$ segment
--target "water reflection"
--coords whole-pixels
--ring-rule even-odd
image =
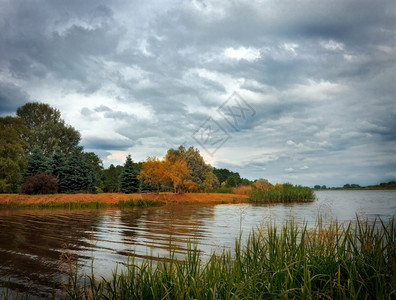
[[[208,206],[177,206],[143,209],[115,210],[0,210],[0,279],[8,281],[21,290],[33,282],[30,292],[37,295],[48,295],[54,287],[59,287],[65,279],[65,273],[71,266],[78,265],[82,272],[89,273],[94,258],[94,270],[97,275],[109,277],[117,264],[122,267],[131,257],[138,261],[142,259],[161,259],[170,255],[170,248],[174,250],[176,257],[184,257],[188,241],[196,241],[205,260],[213,251],[220,251],[225,248],[233,248],[236,239],[241,235],[243,241],[253,228],[271,223],[281,224],[293,218],[296,223],[306,222],[310,227],[315,224],[319,213],[325,222],[334,219],[341,221],[356,219],[356,213],[371,220],[380,215],[385,220],[396,214],[396,191],[354,191],[350,193],[343,191],[317,192],[318,200],[313,203],[262,205],[243,204]]]

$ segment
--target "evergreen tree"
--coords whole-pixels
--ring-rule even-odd
[[[61,189],[62,181],[64,177],[64,174],[63,174],[65,166],[65,155],[59,149],[55,152],[54,152],[49,161],[49,171],[56,179],[58,183],[59,187],[58,192],[63,192]]]
[[[72,152],[70,156],[67,157],[63,171],[62,179],[60,183],[60,190],[63,192],[93,191],[92,184],[92,174],[89,172],[93,172],[88,164],[83,159],[82,147],[76,147]]]
[[[123,167],[119,166],[115,167],[112,163],[107,170],[104,170],[104,191],[109,192],[119,192],[120,190],[120,175]]]
[[[31,176],[35,174],[47,172],[49,171],[49,166],[47,158],[44,155],[41,149],[39,148],[34,148],[32,152],[28,158],[26,165],[26,168],[24,173],[24,177]]]
[[[136,166],[133,162],[130,155],[128,155],[125,162],[123,170],[120,176],[120,179],[121,191],[125,193],[130,193],[137,192],[138,190],[139,185],[138,174],[138,170]]]

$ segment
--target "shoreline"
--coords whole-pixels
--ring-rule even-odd
[[[225,193],[186,193],[182,194],[166,193],[134,193],[130,194],[120,193],[109,193],[91,194],[80,193],[76,194],[53,194],[37,195],[15,194],[0,194],[0,209],[8,208],[41,207],[73,207],[78,208],[79,206],[84,207],[88,206],[93,207],[124,206],[151,206],[150,203],[167,205],[184,204],[221,204],[244,203],[248,203],[248,195]]]

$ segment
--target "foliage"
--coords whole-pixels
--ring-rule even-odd
[[[213,172],[216,177],[217,177],[220,184],[220,185],[228,187],[236,187],[244,185],[250,185],[251,181],[247,179],[243,178],[241,178],[239,173],[237,172],[233,172],[229,170],[224,168],[222,169],[213,168]]]
[[[161,185],[165,183],[166,181],[165,171],[165,167],[164,162],[155,157],[148,157],[144,163],[142,165],[140,172],[139,178],[141,178],[144,182],[145,183],[149,185],[156,186],[157,190],[158,193],[160,190]]]
[[[169,179],[172,182],[173,190],[176,193],[182,191],[184,187],[184,183],[191,177],[191,171],[187,166],[187,165],[186,161],[182,159],[179,159],[175,161],[164,160],[165,176],[165,178]]]
[[[130,155],[128,155],[122,171],[120,177],[120,181],[121,191],[125,193],[133,193],[138,191],[139,185],[138,174],[138,170],[136,166],[133,162]]]
[[[120,190],[120,175],[122,171],[123,167],[119,166],[115,167],[112,163],[107,170],[106,168],[103,172],[103,191],[112,193],[115,192],[119,192]]]
[[[287,183],[285,184],[279,184],[263,189],[264,188],[259,188],[253,185],[252,191],[250,193],[250,201],[257,202],[268,202],[272,203],[281,202],[301,202],[312,201],[315,199],[315,195],[312,189],[310,188],[297,185],[297,186]]]
[[[43,151],[44,155],[48,157],[58,148],[65,154],[71,153],[72,149],[77,146],[81,138],[80,133],[71,126],[65,124],[61,117],[60,111],[52,107],[47,104],[35,102],[29,102],[17,109],[17,114],[23,121],[26,126],[30,131],[30,134],[25,136],[25,140],[28,144],[31,150],[37,147]]]
[[[20,189],[21,193],[28,194],[52,194],[57,192],[58,188],[58,186],[56,178],[52,174],[44,173],[37,173],[33,175],[31,175],[26,177],[24,182],[21,186]]]
[[[219,186],[219,181],[216,176],[213,172],[210,172],[206,174],[205,179],[203,185],[204,191],[207,192],[211,191],[218,188]]]
[[[41,149],[39,148],[34,148],[32,152],[29,156],[27,161],[25,169],[24,176],[25,177],[31,176],[35,174],[40,173],[48,172],[50,168],[49,167],[48,160],[44,155]]]
[[[66,159],[64,167],[61,174],[61,179],[59,183],[59,187],[61,192],[74,192],[87,191],[92,193],[96,192],[95,185],[95,175],[94,166],[88,162],[84,158],[84,154],[81,147],[76,147],[72,152]]]
[[[212,168],[210,165],[206,164],[198,149],[191,147],[187,149],[183,146],[179,146],[179,149],[169,149],[165,157],[165,160],[174,163],[183,159],[186,163],[187,167],[191,172],[190,173],[191,180],[197,185],[200,190],[205,190],[204,184],[207,174],[212,173]]]
[[[21,172],[22,172],[27,154],[28,145],[25,141],[25,137],[29,134],[29,130],[23,123],[21,119],[8,116],[6,117],[0,117],[0,193],[16,192],[21,178]]]
[[[90,171],[89,175],[91,176],[91,180],[95,186],[101,188],[103,187],[103,183],[101,179],[103,170],[103,163],[101,159],[93,152],[83,152],[82,154],[84,162],[85,162],[88,167],[89,165]]]
[[[172,251],[170,260],[157,262],[145,261],[138,265],[132,262],[125,271],[120,272],[114,271],[111,279],[97,279],[93,273],[81,284],[74,273],[70,273],[69,283],[66,287],[66,297],[73,299],[393,299],[396,292],[396,222],[394,218],[388,223],[375,224],[369,225],[358,220],[356,224],[350,223],[344,226],[334,222],[325,227],[319,219],[313,230],[308,230],[306,225],[298,227],[292,221],[287,223],[280,229],[270,224],[264,229],[254,231],[246,242],[236,241],[234,251],[224,250],[220,255],[213,254],[206,263],[202,263],[200,252],[196,247],[189,245],[186,257],[182,260],[176,260]]]

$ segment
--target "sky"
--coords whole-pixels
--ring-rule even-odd
[[[94,152],[103,160],[104,166],[123,164],[128,153],[134,161],[143,161],[149,156],[163,157],[168,149],[182,145],[197,147],[208,164],[218,168],[228,168],[249,179],[265,178],[274,183],[288,182],[311,186],[315,185],[340,186],[349,183],[368,185],[395,180],[396,174],[396,0],[334,0],[323,1],[311,0],[240,0],[147,1],[55,0],[0,0],[0,116],[15,115],[16,108],[30,101],[47,103],[61,111],[62,118],[80,132],[85,150]]]

